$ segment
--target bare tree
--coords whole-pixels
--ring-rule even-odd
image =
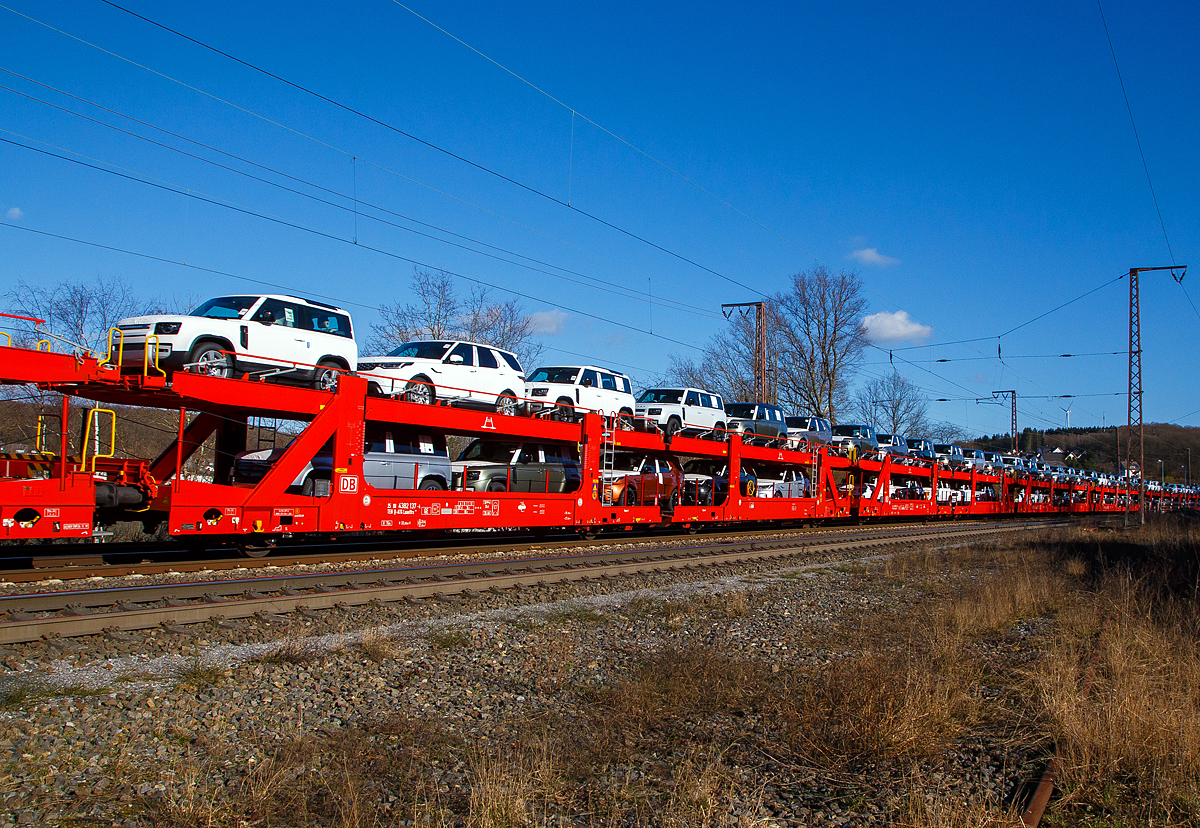
[[[51,288],[30,284],[21,279],[5,296],[11,307],[20,314],[47,320],[42,330],[46,330],[76,346],[97,353],[106,352],[108,331],[120,319],[139,314],[142,309],[130,284],[122,276],[108,276],[89,282],[63,282]]]
[[[863,422],[876,428],[879,432],[916,437],[924,436],[930,428],[927,419],[927,398],[915,384],[897,372],[890,375],[870,381],[863,385],[854,396],[854,414]]]
[[[960,427],[952,423],[946,422],[935,422],[930,425],[928,429],[928,434],[929,438],[938,443],[949,443],[966,441],[970,439],[969,434]]]
[[[514,352],[524,366],[531,367],[540,357],[544,347],[534,339],[534,324],[518,301],[492,302],[490,290],[476,287],[464,298],[455,291],[454,276],[444,271],[433,271],[414,266],[411,287],[418,300],[408,304],[392,303],[381,308],[382,323],[373,327],[373,335],[368,346],[370,353],[385,353],[401,343],[417,339],[461,339],[490,345]]]
[[[791,290],[776,296],[780,325],[779,380],[780,398],[793,408],[835,420],[850,404],[849,383],[862,358],[867,341],[861,322],[867,306],[857,274],[843,272],[832,274],[822,266],[793,276]]]

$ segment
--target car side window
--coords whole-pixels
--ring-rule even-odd
[[[768,411],[764,408],[761,407],[757,409],[757,419],[762,420],[768,419]]]
[[[586,370],[582,372],[580,383],[583,387],[597,387],[598,384],[596,371],[592,370]]]
[[[707,408],[712,408],[714,407],[712,399],[710,395],[706,394],[700,394],[700,406]]]
[[[323,308],[304,306],[300,306],[297,327],[310,331],[339,336],[347,338],[351,337],[349,320],[345,315],[339,314]]]
[[[601,373],[600,376],[601,383],[603,390],[617,391],[617,378],[611,374],[605,373]]]
[[[479,367],[486,368],[499,369],[499,364],[494,353],[491,349],[480,346],[477,348],[479,359]]]
[[[512,370],[518,373],[523,373],[523,370],[515,357],[507,352],[499,351],[500,355]]]
[[[446,364],[450,364],[453,356],[457,355],[462,357],[462,366],[474,366],[473,350],[473,346],[466,343],[461,343],[455,347],[447,357],[442,361]]]
[[[696,391],[689,391],[686,396],[686,405],[693,406],[700,406],[700,398]]]
[[[275,299],[266,299],[252,318],[252,321],[260,322],[266,324],[283,324],[285,318],[284,309],[284,303]]]

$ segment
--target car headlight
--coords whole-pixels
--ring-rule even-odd
[[[468,470],[466,473],[466,481],[479,481],[481,474],[480,470]]]
[[[536,397],[542,397],[547,396],[549,388],[534,388],[531,392],[531,396]]]
[[[659,415],[663,412],[661,408],[651,408],[647,410],[647,414],[652,416]]]
[[[154,333],[157,335],[174,335],[179,333],[182,323],[180,322],[160,322],[155,325]]]

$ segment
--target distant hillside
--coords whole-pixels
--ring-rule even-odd
[[[1036,430],[1026,429],[1021,433],[1020,444],[1021,451],[1034,451],[1044,446],[1063,450],[1066,464],[1080,468],[1113,471],[1118,453],[1118,427],[1102,428]],[[1145,426],[1145,477],[1158,480],[1160,473],[1158,460],[1162,460],[1162,472],[1167,482],[1185,483],[1189,448],[1195,463],[1192,476],[1193,483],[1200,474],[1200,428],[1148,422]],[[1008,451],[1011,445],[1009,435],[982,436],[969,444],[985,450]],[[1119,426],[1120,456],[1124,458],[1128,436],[1128,427]],[[1134,445],[1133,453],[1136,461],[1137,449]],[[1065,458],[1067,454],[1076,455],[1070,459]]]

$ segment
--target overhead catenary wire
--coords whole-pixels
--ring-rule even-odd
[[[538,197],[558,205],[652,248],[741,288],[766,298],[766,294],[733,278],[587,211],[569,205],[561,199],[409,132],[396,126],[240,58],[107,0],[100,0],[111,7],[261,74],[406,138]],[[145,70],[265,121],[348,156],[355,157],[353,153],[339,148],[297,130],[153,69],[9,7],[0,4],[0,8]]]
[[[342,237],[335,234],[242,206],[220,201],[193,191],[181,189],[176,186],[142,178],[113,169],[109,169],[1,137],[0,142],[27,149],[125,179],[265,220],[274,223],[313,234],[330,240],[344,243],[419,266],[434,269],[483,287],[491,288],[620,327],[697,350],[702,350],[702,346],[660,334],[655,334],[636,326],[526,293],[377,247]]]
[[[609,284],[600,279],[483,242],[409,217],[364,201],[357,201],[358,205],[372,208],[403,219],[494,250],[586,279],[589,283],[583,283],[560,274],[451,241],[393,222],[300,190],[252,174],[114,126],[64,109],[71,114],[102,126],[227,171],[348,213],[353,211],[355,219],[355,238],[357,238],[357,219],[361,217],[447,245],[532,271],[637,301],[657,302],[664,307],[714,319],[720,318],[719,314],[705,311],[699,307]],[[260,165],[255,166],[343,198],[347,195],[306,180],[285,174]],[[0,84],[0,89],[16,93],[58,109],[62,108]],[[6,130],[0,130],[9,134],[49,146],[35,139]],[[54,147],[65,152],[69,151],[59,147]]]
[[[469,207],[506,223],[547,239],[590,257],[623,270],[630,272],[630,274],[652,281],[677,292],[685,295],[692,296],[696,299],[708,300],[707,296],[703,296],[695,293],[655,277],[636,269],[612,259],[602,256],[598,253],[588,250],[588,248],[579,246],[537,228],[533,227],[528,224],[518,221],[511,217],[486,208],[469,200],[429,185],[424,182],[394,170],[366,160],[363,158],[355,158],[355,163],[364,164],[378,170],[383,173],[394,176],[438,195]],[[298,177],[250,160],[242,156],[236,155],[216,147],[185,136],[182,134],[137,118],[133,118],[133,116],[105,106],[103,104],[90,101],[86,98],[78,96],[54,86],[29,77],[4,67],[0,66],[0,72],[4,72],[31,84],[35,84],[63,96],[95,108],[127,120],[139,125],[144,126],[172,137],[194,145],[201,146],[205,149],[252,166],[265,171],[315,188],[344,198],[344,194],[335,191]],[[423,222],[411,216],[407,216],[395,211],[390,210],[378,205],[372,205],[374,209],[379,210],[403,219],[405,221],[409,221],[424,227],[436,229],[441,233],[445,233],[459,238],[468,239],[478,244],[493,248],[493,250],[504,250],[504,248],[488,245],[487,242],[476,239],[471,239],[467,236],[457,234],[446,228],[439,227],[434,224]],[[101,125],[120,131],[119,128],[94,119],[88,119],[88,116],[78,113],[73,110],[58,106],[58,104],[51,103],[17,90],[9,90],[38,102],[45,103],[49,106],[94,122]],[[540,260],[529,257],[525,257],[521,254],[505,250],[515,256],[525,258],[534,262],[540,262]],[[130,132],[131,136],[146,140],[151,140],[136,133]],[[191,156],[207,163],[214,163],[202,157],[196,156]],[[173,148],[168,145],[162,145],[177,152],[183,151]],[[563,268],[558,268],[567,272],[576,272]],[[238,170],[233,170],[234,173],[245,174]],[[624,288],[630,290],[637,292],[636,288]],[[276,122],[265,118],[272,124]],[[680,305],[685,305],[684,302],[679,302]],[[320,144],[319,140],[312,138]],[[235,104],[230,104],[230,106],[235,106]],[[330,148],[341,152],[335,148]],[[558,266],[556,265],[546,265],[549,266]],[[190,85],[187,89],[191,89]],[[689,307],[697,307],[693,305]]]
[[[501,63],[398,0],[392,0],[395,4],[528,86],[571,113],[572,119],[572,141],[574,133],[574,119],[578,117],[645,158],[759,227],[820,264],[818,257],[775,230],[656,157],[593,119],[579,112],[574,108]],[[107,0],[103,1],[112,5],[116,5]]]

